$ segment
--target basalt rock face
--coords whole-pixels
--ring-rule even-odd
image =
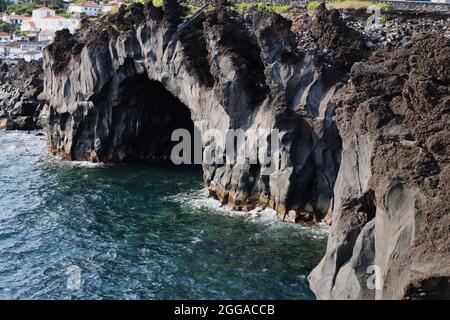
[[[40,115],[44,105],[38,98],[43,89],[43,84],[42,61],[35,61],[27,62],[23,60],[9,63],[4,62],[0,64],[0,130],[32,130],[41,127]]]
[[[208,128],[224,133],[231,129],[240,129],[247,133],[261,128],[267,132],[277,128],[281,151],[273,155],[273,162],[269,165],[228,163],[203,164],[204,180],[210,194],[236,209],[245,210],[258,206],[275,208],[282,219],[294,221],[322,218],[328,211],[339,166],[341,141],[333,121],[334,105],[330,100],[341,84],[341,74],[319,56],[297,50],[293,35],[290,30],[291,22],[274,13],[257,13],[245,18],[219,4],[212,12],[203,13],[195,22],[178,31],[185,10],[174,1],[165,1],[162,9],[154,7],[150,2],[145,5],[133,4],[127,10],[122,6],[117,14],[86,23],[74,36],[62,31],[57,33],[55,41],[46,51],[44,57],[44,96],[49,102],[48,139],[52,151],[68,159],[110,162],[141,161],[168,162],[173,144],[170,133],[176,128],[183,128],[200,134],[203,153],[208,153],[216,141],[206,133]],[[267,175],[262,173],[270,165],[274,166],[274,171]]]
[[[450,39],[440,34],[415,35],[409,45],[392,50],[383,47],[367,61],[354,64],[350,73],[350,82],[333,99],[337,102],[336,119],[343,142],[342,160],[334,190],[335,196],[331,228],[326,255],[310,276],[311,287],[319,298],[324,299],[449,299],[450,292],[450,195],[448,186],[450,182],[450,73],[448,68],[450,61]]]

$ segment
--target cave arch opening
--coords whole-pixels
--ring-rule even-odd
[[[119,87],[118,98],[112,103],[110,131],[108,138],[103,141],[102,148],[108,155],[108,160],[117,163],[125,163],[159,165],[173,165],[170,157],[172,149],[179,142],[170,140],[174,129],[187,129],[193,138],[194,132],[194,125],[189,108],[165,88],[161,82],[148,79],[145,73],[130,77],[122,82]],[[197,169],[200,167],[192,165]]]

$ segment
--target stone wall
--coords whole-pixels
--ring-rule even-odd
[[[230,0],[230,2],[241,3],[263,3],[277,5],[284,5],[301,6],[305,6],[308,2],[308,0]],[[185,2],[198,6],[201,6],[207,3],[214,3],[214,0],[185,0]]]
[[[429,12],[445,12],[450,13],[450,3],[437,3],[417,1],[383,1],[375,0],[375,2],[384,3],[389,4],[389,9],[400,10],[418,11]]]
[[[371,0],[379,3],[385,3],[389,4],[389,8],[395,10],[421,11],[424,12],[445,12],[450,13],[450,3],[437,3],[418,1],[401,1],[379,0]],[[231,2],[244,3],[263,3],[275,5],[305,6],[310,0],[230,0]],[[187,2],[197,6],[201,6],[207,3],[213,3],[213,0],[184,0]]]

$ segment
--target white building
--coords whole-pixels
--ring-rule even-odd
[[[49,42],[53,41],[55,36],[55,32],[50,31],[46,30],[45,30],[38,32],[38,41],[45,42]]]
[[[55,11],[52,9],[46,7],[42,7],[32,11],[32,19],[35,21],[50,16],[55,16]]]
[[[32,19],[32,18],[28,16],[25,16],[15,15],[14,14],[9,16],[8,15],[4,15],[2,18],[2,21],[8,23],[17,25],[21,25],[26,21],[28,21]]]
[[[0,42],[10,42],[12,39],[12,35],[4,32],[0,32]]]
[[[24,42],[19,45],[24,53],[29,51],[33,51],[33,52],[37,51],[42,52],[47,44],[46,42]]]
[[[23,35],[18,34],[14,34],[13,36],[12,34],[12,41],[16,41],[20,42],[23,41],[27,41],[28,39],[28,37]]]
[[[115,4],[105,3],[107,4],[102,4],[101,7],[102,12],[110,12],[112,11],[114,7],[118,6]]]
[[[28,61],[42,58],[44,49],[48,42],[6,42],[4,43],[0,42],[0,58],[9,59],[20,59],[22,58]]]
[[[102,9],[102,7],[93,2],[89,1],[80,3],[74,4],[72,4],[69,6],[67,11],[69,12],[83,14],[90,16],[95,16],[100,13],[101,13]]]
[[[68,29],[72,34],[75,30],[76,26],[76,21],[72,19],[68,19],[64,17],[55,15],[55,11],[45,7],[36,9],[32,11],[32,20],[26,21],[21,26],[21,32],[32,32],[47,31],[54,32],[63,29]]]
[[[119,6],[123,4],[124,2],[120,0],[113,0],[101,5],[102,12],[111,12],[114,8]]]
[[[23,58],[25,61],[38,60],[42,58],[43,56],[43,52],[41,51],[28,51],[23,53]]]
[[[16,42],[7,42],[5,43],[0,43],[0,58],[7,59],[18,59],[23,57],[22,50],[20,44]]]
[[[37,20],[35,20],[36,27],[40,30],[45,30],[54,32],[66,28],[72,31],[73,27],[71,20],[64,17],[54,15],[52,16],[47,16]]]
[[[36,26],[34,20],[29,20],[27,21],[23,21],[25,22],[21,25],[20,30],[22,32],[28,32],[26,33],[33,32],[38,32],[39,30]]]

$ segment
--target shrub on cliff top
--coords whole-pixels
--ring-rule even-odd
[[[261,12],[266,11],[275,12],[279,14],[282,13],[287,12],[292,9],[292,6],[274,5],[269,5],[264,3],[258,2],[260,3],[238,3],[234,4],[234,7],[236,11],[240,12],[247,11],[252,9],[256,9]]]
[[[378,3],[370,1],[349,0],[346,0],[342,1],[334,1],[326,3],[327,10],[328,9],[351,8],[355,9],[366,8],[371,6],[375,6],[380,8],[382,9],[386,9],[390,6],[389,5],[385,3]],[[308,4],[308,10],[317,10],[319,7],[321,3],[320,1],[313,1]]]

